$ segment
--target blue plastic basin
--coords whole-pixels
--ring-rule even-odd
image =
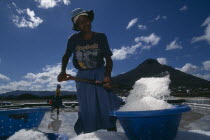
[[[183,112],[185,112],[190,111],[190,107],[185,105],[176,105],[172,107],[174,108],[162,110],[144,111],[128,111],[124,112],[120,111],[116,111],[111,113],[111,116],[116,116],[124,130],[127,137],[131,140],[173,140],[176,136],[178,128],[181,118]]]
[[[49,108],[25,108],[23,109],[16,109],[0,110],[0,139],[5,137],[5,138],[12,135],[16,132],[22,129],[30,129],[34,127],[38,127],[40,124],[43,118],[46,111],[49,111]]]
[[[68,136],[66,134],[54,133],[45,133],[45,134],[49,140],[69,140]]]

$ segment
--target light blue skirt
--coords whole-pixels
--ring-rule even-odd
[[[76,82],[77,93],[77,97],[79,104],[78,120],[75,124],[74,128],[76,133],[79,134],[83,132],[84,133],[88,133],[99,130],[100,129],[105,129],[112,128],[116,126],[116,118],[110,117],[109,114],[111,111],[116,110],[119,108],[121,103],[122,103],[122,99],[121,99],[114,94],[112,92],[108,91],[102,87],[82,82]],[[89,79],[103,81],[104,75],[104,70],[105,72],[104,66],[96,69],[81,71],[83,70],[79,70],[76,77]]]

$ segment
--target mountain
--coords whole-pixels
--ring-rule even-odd
[[[112,82],[115,83],[130,86],[128,87],[132,87],[135,83],[135,81],[136,81],[143,77],[161,77],[168,74],[170,75],[171,84],[170,82],[170,88],[172,92],[177,92],[181,90],[186,92],[187,89],[190,89],[192,91],[196,91],[198,92],[210,90],[210,81],[205,80],[186,73],[180,71],[170,66],[160,64],[157,60],[153,59],[148,59],[146,60],[135,68],[123,74],[118,75],[112,78]]]
[[[25,94],[29,94],[42,97],[45,96],[53,96],[55,95],[55,91],[28,91],[16,90],[14,91],[8,92],[0,95],[1,96],[19,96]],[[71,95],[77,93],[74,91],[62,91],[61,94],[64,95]]]

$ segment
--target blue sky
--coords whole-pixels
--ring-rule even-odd
[[[68,37],[75,32],[71,29],[72,25],[71,20],[71,11],[76,8],[82,8],[86,10],[94,10],[95,14],[95,18],[92,24],[94,32],[104,32],[107,36],[113,55],[114,66],[112,75],[114,76],[128,71],[134,68],[145,60],[149,58],[157,59],[162,64],[166,64],[182,71],[205,79],[210,80],[210,0],[204,0],[200,1],[196,0],[130,0],[72,0],[28,0],[23,2],[22,0],[0,0],[0,71],[0,93],[15,90],[54,90],[57,84],[56,77],[60,71],[61,59],[65,50]],[[75,90],[75,85],[72,80],[67,82],[62,82],[62,90]],[[75,75],[77,70],[73,68],[71,61],[68,66],[68,73]]]

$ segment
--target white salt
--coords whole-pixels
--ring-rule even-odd
[[[128,140],[124,133],[122,132],[113,132],[101,131],[97,131],[95,132],[83,134],[81,134],[71,139],[72,140]]]
[[[169,76],[164,76],[166,77],[157,78],[153,77],[149,78],[141,78],[140,80],[136,81],[134,86],[133,90],[130,91],[130,94],[127,99],[129,102],[129,100],[133,100],[135,98],[139,98],[137,99],[147,96],[151,96],[157,98],[162,98],[164,96],[169,96],[170,94],[169,86],[170,82]]]
[[[140,80],[136,81],[134,86],[126,100],[126,104],[119,109],[119,111],[137,111],[156,110],[160,110],[165,109],[172,108],[172,105],[169,104],[163,100],[164,96],[169,96],[170,94],[169,86],[170,82],[169,76],[164,76],[166,77],[162,77],[154,78],[156,77],[146,78],[141,78]]]
[[[48,140],[48,139],[43,133],[36,131],[32,130],[28,130],[22,129],[21,130],[15,133],[15,134],[8,138],[8,140]]]
[[[171,108],[171,105],[164,101],[153,97],[151,96],[147,96],[145,97],[144,97],[140,100],[135,100],[134,102],[128,103],[127,103],[118,110],[120,111],[139,111],[154,110],[159,110]]]
[[[210,131],[198,130],[189,130],[189,132],[197,133],[205,135],[210,136]]]

